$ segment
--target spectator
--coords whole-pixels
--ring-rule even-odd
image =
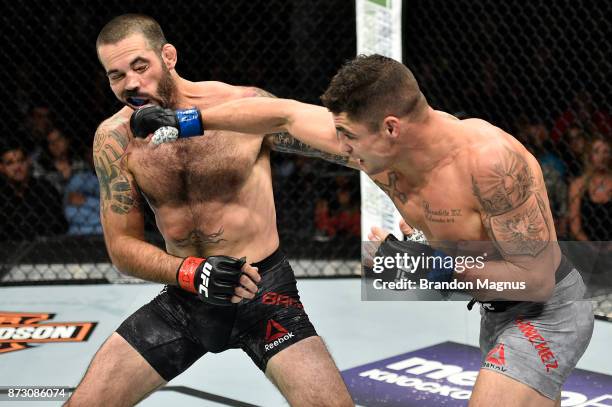
[[[525,146],[537,159],[541,166],[550,166],[563,176],[565,172],[565,166],[562,160],[555,152],[555,148],[549,137],[548,130],[544,124],[536,120],[530,120],[519,126],[517,137]]]
[[[87,164],[77,156],[74,150],[71,146],[71,142],[59,129],[53,129],[47,134],[44,148],[38,159],[34,161],[34,176],[38,178],[44,178],[54,186],[60,195],[63,195],[65,186],[73,173],[79,171],[88,169]]]
[[[25,130],[27,133],[27,137],[23,140],[18,140],[22,144],[29,155],[37,158],[41,151],[46,141],[46,136],[54,127],[54,122],[52,113],[49,107],[44,105],[38,105],[30,108],[27,114],[25,122]]]
[[[30,161],[26,156],[24,149],[16,144],[6,144],[0,147],[0,170],[3,180],[0,184],[2,189],[0,204],[0,240],[33,240],[40,236],[48,236],[65,233],[66,228],[66,222],[62,214],[61,200],[57,192],[51,184],[41,179],[36,179],[30,176]]]
[[[68,235],[102,235],[102,229],[99,212],[100,201],[99,194],[99,184],[96,176],[91,168],[93,167],[91,149],[89,149],[87,156],[89,159],[89,167],[78,171],[74,171],[66,185],[64,195],[64,212],[69,225]]]
[[[600,134],[609,139],[612,135],[612,116],[607,112],[597,109],[592,100],[591,94],[586,91],[580,91],[575,96],[571,106],[557,118],[551,133],[551,137],[554,142],[559,142],[563,134],[573,125],[581,128],[591,134]]]
[[[565,166],[563,162],[553,151],[554,149],[546,128],[542,123],[532,121],[528,121],[519,127],[518,138],[531,152],[536,158],[540,164],[548,195],[557,234],[559,238],[563,238],[567,233],[567,202],[568,192],[567,185],[564,180]]]
[[[359,238],[361,233],[360,228],[360,213],[358,205],[354,204],[349,190],[345,188],[339,188],[337,192],[338,209],[331,214],[327,200],[319,200],[316,205],[315,212],[315,224],[317,231],[316,240],[322,240],[322,237],[332,238],[338,236],[348,238]]]
[[[569,196],[570,218],[570,226],[574,239],[582,241],[612,241],[612,190],[611,149],[610,142],[599,136],[593,139],[586,148],[584,174],[577,178],[571,183]]]
[[[560,147],[562,160],[565,166],[565,177],[568,182],[570,182],[578,176],[582,174],[584,169],[583,164],[583,156],[587,137],[583,130],[578,125],[572,125],[562,137],[563,143]]]

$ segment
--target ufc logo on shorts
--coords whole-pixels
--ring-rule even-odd
[[[208,286],[209,282],[210,274],[212,267],[210,263],[206,262],[202,268],[201,277],[202,282],[199,287],[199,293],[205,295],[203,296],[208,297]]]

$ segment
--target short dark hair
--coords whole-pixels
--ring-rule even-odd
[[[26,151],[23,146],[20,140],[14,138],[10,138],[1,142],[0,143],[0,160],[3,160],[6,153],[13,151],[21,151],[26,156]],[[20,132],[24,135],[26,133]]]
[[[333,78],[329,86],[321,98],[324,105],[334,114],[346,113],[350,119],[364,121],[373,129],[377,129],[384,117],[391,115],[400,117],[420,112],[428,104],[412,72],[403,64],[390,58],[377,54],[371,55],[360,55],[346,63]]]
[[[154,50],[160,51],[163,45],[167,43],[166,39],[159,23],[151,17],[140,14],[124,14],[114,18],[103,27],[98,35],[96,42],[96,50],[102,45],[114,44],[124,39],[130,35],[139,33],[143,35],[147,41],[150,48]]]

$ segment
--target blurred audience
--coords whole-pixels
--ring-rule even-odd
[[[99,211],[100,202],[99,193],[99,184],[96,176],[93,170],[93,155],[90,147],[87,154],[88,162],[89,166],[79,170],[75,170],[70,177],[65,188],[64,195],[64,213],[69,225],[68,232],[69,235],[90,235],[94,234],[98,235],[102,235],[102,228]]]
[[[54,118],[50,108],[45,105],[36,105],[29,108],[25,121],[25,128],[26,136],[23,140],[19,140],[28,155],[36,159],[41,152],[46,142],[47,135],[51,132],[54,127]]]
[[[38,178],[43,178],[52,184],[56,189],[60,195],[63,195],[65,187],[73,173],[80,171],[86,171],[88,166],[76,153],[69,138],[62,132],[58,129],[54,127],[45,137],[45,143],[42,151],[37,160],[33,161],[34,169],[34,176]]]
[[[611,147],[610,142],[601,136],[593,138],[586,148],[585,154],[584,173],[573,181],[570,186],[569,199],[569,213],[571,232],[574,239],[582,241],[612,241],[612,172]]]
[[[527,120],[518,127],[517,137],[524,145],[537,159],[541,166],[547,166],[551,167],[563,176],[565,172],[565,165],[557,153],[557,150],[550,139],[548,130],[542,122],[535,120]]]
[[[572,126],[577,126],[590,134],[598,134],[602,135],[609,140],[612,135],[612,117],[607,111],[597,109],[593,101],[592,96],[588,91],[584,91],[577,92],[570,107],[557,118],[551,132],[551,137],[554,142],[559,142],[567,131]]]
[[[553,145],[548,135],[548,131],[542,123],[534,121],[527,121],[519,127],[517,137],[534,156],[538,161],[541,167],[544,180],[546,187],[557,234],[559,239],[563,239],[567,233],[567,210],[568,190],[564,177],[566,166],[559,156],[555,154]]]
[[[0,197],[0,240],[33,240],[41,236],[50,236],[65,233],[67,224],[63,214],[60,196],[51,184],[42,179],[37,179],[31,176],[31,163],[25,152],[24,148],[17,144],[8,142],[0,146]]]
[[[582,128],[576,125],[571,125],[562,138],[563,141],[559,148],[562,160],[565,166],[565,175],[566,181],[570,182],[578,176],[582,174],[584,169],[583,162],[583,157],[586,143],[588,138]]]
[[[361,232],[360,206],[358,201],[353,199],[348,182],[344,183],[345,177],[337,177],[336,183],[338,187],[336,191],[335,200],[336,205],[330,204],[329,200],[321,199],[317,200],[315,208],[315,240],[325,240],[337,237],[352,238],[360,238]],[[337,208],[333,208],[332,206],[337,206]]]

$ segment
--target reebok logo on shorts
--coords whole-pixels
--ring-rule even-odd
[[[283,326],[274,320],[270,319],[267,324],[266,331],[266,335],[265,339],[266,343],[264,347],[266,352],[288,340],[295,337],[292,332],[288,332]]]
[[[555,369],[559,366],[554,353],[552,352],[546,339],[542,337],[538,330],[529,322],[522,319],[522,317],[519,317],[514,321],[518,328],[532,345],[535,347],[541,360],[545,367],[547,372],[550,372],[550,369]]]
[[[501,372],[505,372],[506,370],[505,351],[503,343],[498,344],[489,351],[485,360],[484,366],[491,369],[497,370]]]

